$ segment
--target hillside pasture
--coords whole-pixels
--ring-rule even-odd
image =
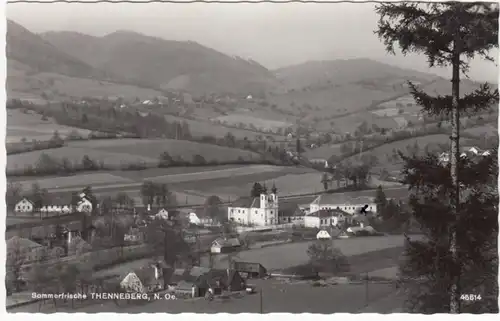
[[[129,99],[134,99],[137,97],[145,99],[163,95],[162,93],[153,89],[141,88],[136,86],[109,82],[86,78],[76,78],[54,73],[38,72],[29,67],[14,60],[8,58],[7,67],[7,79],[6,83],[7,97],[12,98],[38,98],[42,100],[55,100],[71,98],[120,96]]]
[[[310,160],[315,159],[323,159],[327,160],[328,159],[333,155],[339,155],[341,154],[340,150],[341,144],[333,144],[329,145],[323,145],[319,147],[310,149],[306,151],[306,152],[302,154],[304,156]]]
[[[53,158],[59,159],[66,158],[74,164],[81,164],[84,155],[88,156],[93,160],[99,162],[103,162],[107,165],[113,165],[117,166],[128,163],[137,162],[143,162],[147,164],[158,164],[158,157],[152,158],[143,156],[135,153],[133,149],[128,150],[131,153],[125,153],[111,152],[104,150],[80,147],[71,147],[71,143],[66,146],[57,149],[32,151],[24,153],[11,155],[7,155],[7,170],[23,169],[28,166],[35,166],[40,156],[44,153]]]
[[[228,124],[232,126],[236,126],[240,124],[244,124],[247,126],[252,125],[259,129],[266,130],[275,130],[281,128],[285,128],[291,126],[292,124],[283,121],[279,121],[254,117],[250,115],[240,114],[232,114],[225,116],[221,116],[212,120],[223,122],[222,123]]]
[[[438,144],[449,143],[449,136],[444,134],[438,134],[436,135],[431,135],[418,137],[397,141],[391,143],[385,144],[370,150],[363,152],[363,154],[372,155],[378,157],[381,163],[385,162],[386,155],[392,154],[393,149],[401,150],[405,153],[407,145],[414,145],[416,141],[422,150],[427,145],[434,145]],[[353,161],[359,156],[357,155],[350,158],[346,159],[346,161]]]
[[[214,160],[222,162],[227,161],[235,161],[240,157],[247,160],[257,159],[261,156],[256,153],[239,149],[187,141],[168,139],[127,139],[111,140],[98,140],[92,141],[74,142],[72,146],[83,148],[90,148],[94,150],[105,152],[109,152],[128,155],[130,154],[149,158],[157,160],[161,153],[168,152],[170,156],[175,157],[179,156],[186,161],[191,161],[194,155],[201,155],[208,161]]]
[[[258,154],[252,152],[213,145],[199,143],[186,141],[162,139],[163,140],[133,139],[105,139],[101,140],[77,141],[68,142],[67,146],[44,152],[52,157],[61,159],[65,157],[75,163],[81,163],[83,156],[87,155],[93,160],[99,162],[103,162],[107,165],[117,165],[143,162],[148,165],[157,165],[160,154],[166,151],[172,157],[180,156],[185,161],[192,161],[194,155],[201,155],[207,161],[215,160],[220,162],[231,161],[235,161],[240,157],[247,160],[260,158]],[[7,159],[7,169],[10,170],[18,168],[23,168],[30,165],[35,166],[38,159],[44,151],[33,151],[14,155],[9,155]]]
[[[24,191],[25,190],[29,189],[34,183],[38,183],[41,188],[48,188],[46,189],[59,188],[71,187],[80,186],[90,186],[103,184],[116,183],[116,184],[120,183],[124,184],[132,182],[132,181],[119,176],[114,175],[107,173],[88,173],[83,175],[60,177],[43,178],[37,179],[33,179],[18,181],[16,183],[21,185]]]
[[[75,130],[83,137],[87,136],[90,132],[90,131],[73,127],[56,124],[52,119],[43,120],[42,116],[31,111],[27,111],[25,113],[18,109],[7,109],[7,124],[6,143],[15,142],[20,142],[24,137],[28,141],[35,139],[40,141],[49,140],[53,135],[54,131],[57,131],[63,139],[71,132]]]
[[[242,140],[245,136],[249,139],[254,139],[258,136],[269,135],[273,136],[276,139],[283,139],[283,136],[282,136],[243,129],[236,128],[223,126],[212,122],[208,120],[192,119],[170,115],[165,115],[165,119],[170,122],[176,121],[179,122],[186,122],[189,126],[190,131],[193,136],[213,136],[218,138],[222,138],[229,132],[237,138]]]
[[[213,193],[217,195],[231,195],[239,197],[248,195],[252,187],[255,182],[263,183],[270,189],[274,184],[278,190],[279,195],[284,196],[319,192],[323,189],[321,182],[321,173],[315,171],[310,173],[294,174],[276,175],[273,177],[265,177],[264,174],[248,178],[246,182],[243,181],[243,177],[238,178],[238,182],[234,181],[234,183],[228,181],[226,186],[222,186],[218,184],[213,189]]]
[[[486,125],[469,128],[464,130],[464,132],[479,136],[494,136],[492,135],[498,136],[498,124],[494,123],[490,123],[492,124],[486,124]]]

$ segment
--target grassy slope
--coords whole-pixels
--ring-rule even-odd
[[[33,139],[42,140],[47,140],[51,138],[56,129],[63,138],[69,133],[74,130],[76,130],[82,135],[88,135],[89,131],[87,130],[57,124],[51,119],[43,120],[41,115],[29,111],[25,114],[19,110],[7,110],[7,127],[6,142],[20,142],[23,137],[30,141]]]
[[[123,162],[128,163],[132,162],[143,161],[149,164],[157,164],[159,155],[166,150],[172,156],[180,156],[187,161],[191,161],[193,155],[199,154],[207,160],[228,161],[235,160],[240,156],[245,159],[258,158],[258,154],[247,151],[206,144],[185,141],[169,140],[153,140],[123,139],[121,140],[101,140],[78,142],[69,142],[67,146],[49,151],[49,155],[59,158],[66,157],[75,162],[80,162],[83,156],[87,155],[93,159],[98,161],[102,160],[107,164],[114,164],[118,165]],[[10,155],[7,159],[8,169],[30,165],[34,165],[39,157],[45,151],[33,151],[31,152],[15,155]]]

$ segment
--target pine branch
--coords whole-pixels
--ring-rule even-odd
[[[470,115],[489,108],[499,103],[499,94],[498,89],[492,90],[489,84],[485,83],[480,86],[481,87],[459,99],[459,109],[461,113],[466,113]],[[453,107],[451,95],[439,95],[434,97],[429,95],[412,83],[408,82],[410,88],[410,92],[417,104],[423,108],[423,111],[431,115],[447,115],[445,116],[451,115]]]

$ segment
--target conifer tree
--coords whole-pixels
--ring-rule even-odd
[[[468,228],[477,228],[470,233],[491,236],[489,226],[479,224],[480,218],[473,216],[466,210],[473,210],[466,205],[473,201],[470,195],[476,193],[477,184],[467,184],[463,182],[473,179],[468,176],[467,166],[479,171],[478,165],[462,164],[459,155],[459,137],[460,115],[489,108],[498,101],[498,90],[492,90],[487,83],[471,93],[460,96],[460,72],[467,74],[470,59],[478,56],[490,60],[489,51],[494,48],[498,48],[498,7],[497,3],[464,3],[450,2],[425,4],[413,3],[382,4],[375,8],[380,17],[376,33],[383,41],[388,52],[395,53],[394,48],[396,44],[404,54],[411,53],[423,53],[428,59],[429,66],[452,66],[451,95],[432,97],[410,82],[411,93],[419,106],[428,114],[449,117],[451,125],[451,155],[450,164],[446,167],[439,166],[435,159],[429,156],[423,159],[413,158],[404,158],[406,162],[406,181],[414,188],[411,203],[413,213],[426,232],[427,243],[409,242],[409,256],[414,276],[422,280],[427,280],[426,285],[432,293],[427,299],[413,292],[420,300],[414,300],[413,311],[422,312],[441,312],[460,313],[460,293],[466,293],[460,285],[469,286],[464,280],[464,275],[477,266],[485,261],[479,249],[476,262],[472,261],[468,264],[467,258],[470,254],[469,235],[461,230],[465,227],[461,225],[467,217],[471,222]],[[480,211],[486,211],[487,204],[484,193],[480,193],[475,201]],[[494,242],[491,238],[483,238],[481,244]]]

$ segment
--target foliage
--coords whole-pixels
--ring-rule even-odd
[[[307,253],[310,259],[310,264],[317,272],[332,273],[334,274],[349,271],[349,264],[346,257],[343,255],[339,249],[334,247],[331,240],[317,240],[310,245],[307,251]]]
[[[222,202],[218,196],[214,195],[212,195],[207,198],[204,205],[204,210],[205,216],[209,217],[219,222],[223,222],[227,221],[227,216],[222,208]]]
[[[146,181],[141,185],[141,190],[142,202],[144,206],[154,206],[166,208],[172,207],[176,206],[177,202],[175,196],[176,195],[169,190],[166,184],[156,183],[150,181]]]
[[[250,195],[254,198],[256,198],[254,197],[260,198],[260,195],[263,194],[267,194],[267,190],[266,186],[261,184],[257,182],[256,181],[252,187]]]
[[[427,114],[446,116],[451,115],[451,163],[443,167],[433,155],[424,158],[400,156],[404,159],[406,181],[413,191],[409,201],[413,216],[424,231],[427,240],[420,242],[408,242],[406,260],[402,267],[404,285],[408,295],[407,310],[414,312],[434,313],[441,312],[498,312],[497,296],[498,290],[497,277],[492,277],[492,271],[498,270],[498,254],[496,241],[498,230],[497,213],[498,197],[494,180],[498,175],[496,156],[478,160],[459,157],[459,141],[460,113],[481,111],[498,102],[498,90],[492,91],[488,84],[460,98],[460,71],[467,73],[469,66],[469,60],[477,56],[491,60],[489,50],[498,47],[498,3],[460,3],[456,2],[424,4],[403,2],[396,4],[381,4],[375,9],[380,16],[377,33],[386,46],[387,51],[394,53],[394,45],[397,44],[403,53],[424,53],[430,66],[452,66],[452,95],[431,97],[410,83],[411,95]],[[460,302],[460,293],[488,293],[489,299],[481,301],[481,307]],[[475,285],[478,278],[484,285],[481,290]]]
[[[182,232],[182,226],[177,220],[166,220],[155,218],[154,221],[148,224],[146,231],[146,242],[156,255],[161,255],[166,263],[173,266],[178,262],[189,260],[189,255],[191,251],[189,244],[184,239]]]

